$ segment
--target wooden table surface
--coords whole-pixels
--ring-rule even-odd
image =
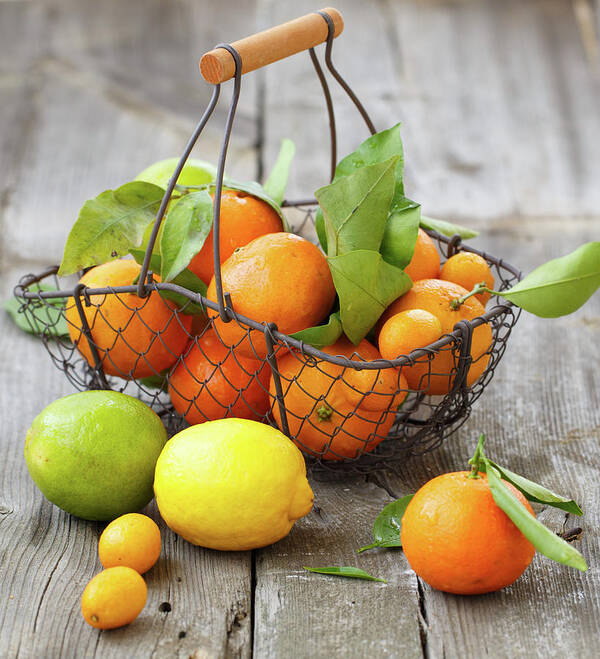
[[[266,549],[242,553],[221,553],[192,546],[169,532],[161,521],[165,547],[159,563],[147,576],[150,597],[143,613],[130,627],[98,633],[83,622],[78,605],[84,585],[100,569],[95,550],[102,525],[74,519],[45,500],[29,478],[23,457],[24,435],[34,416],[51,401],[73,391],[38,342],[15,328],[5,313],[0,313],[2,456],[0,463],[0,657],[482,657],[596,657],[600,630],[599,524],[600,520],[600,294],[581,310],[561,320],[541,320],[523,313],[495,377],[466,424],[438,450],[403,464],[396,473],[312,481],[319,510],[297,523],[289,537]],[[422,203],[425,214],[466,223],[482,231],[474,244],[527,270],[600,236],[600,80],[594,8],[589,0],[392,1],[337,0],[347,26],[334,48],[334,58],[382,129],[403,120],[409,196]],[[311,2],[172,0],[31,0],[0,3],[0,264],[2,297],[7,298],[19,277],[60,260],[66,234],[84,200],[128,180],[151,162],[180,153],[210,94],[195,68],[200,55],[217,43],[236,38],[318,8]],[[370,541],[372,521],[383,506],[441,472],[464,468],[480,431],[487,432],[489,451],[501,463],[574,497],[586,511],[582,522],[554,509],[538,509],[540,519],[556,532],[579,523],[585,530],[577,546],[591,565],[585,575],[537,556],[523,577],[511,587],[488,596],[460,597],[436,592],[415,577],[400,550],[378,550],[356,556],[356,548]],[[327,181],[329,163],[327,122],[320,91],[305,53],[245,77],[228,163],[229,175],[249,179],[261,176],[274,161],[281,137],[293,137],[298,147],[288,194],[306,196]],[[367,136],[354,109],[336,92],[341,155]],[[387,585],[306,574],[302,565],[355,565],[388,579]],[[194,154],[215,161],[226,110],[223,102]],[[146,509],[158,521],[153,503]]]

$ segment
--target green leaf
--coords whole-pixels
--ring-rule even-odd
[[[339,311],[331,314],[328,320],[327,324],[313,327],[302,330],[290,335],[292,337],[303,342],[311,345],[319,349],[334,344],[343,333]]]
[[[399,158],[395,156],[383,162],[364,166],[354,172],[316,191],[315,195],[323,211],[329,256],[333,257],[359,249],[379,250],[383,236],[394,189],[394,169]]]
[[[356,250],[349,253],[327,259],[339,299],[342,325],[345,334],[354,344],[358,344],[375,324],[388,305],[412,287],[411,279],[404,271],[385,262],[379,252],[367,250]]]
[[[295,144],[289,139],[283,139],[277,160],[271,172],[264,185],[264,190],[276,203],[281,204],[283,200],[288,179],[291,162],[295,153]]]
[[[319,207],[317,210],[315,217],[315,228],[319,242],[324,252],[327,253],[327,237],[325,228],[324,217],[322,209]]]
[[[322,567],[318,568],[303,566],[304,569],[310,572],[327,575],[354,578],[372,581],[387,583],[384,579],[377,578],[358,568],[352,567],[339,567],[335,566],[329,567]]]
[[[533,516],[529,512],[516,498],[506,485],[502,482],[499,471],[488,460],[484,459],[491,492],[495,502],[507,515],[528,540],[532,543],[539,552],[557,562],[583,571],[587,571],[587,565],[581,554],[571,545],[547,528]]]
[[[382,131],[368,138],[352,153],[347,156],[337,165],[334,177],[334,182],[344,177],[355,173],[363,167],[380,163],[393,157],[397,157],[394,173],[394,191],[391,203],[391,210],[403,210],[405,206],[403,183],[403,148],[400,133],[400,123],[387,130]],[[315,218],[315,226],[319,240],[324,252],[328,254],[327,239],[322,211],[319,209]]]
[[[206,284],[191,271],[185,269],[177,275],[171,283],[178,285],[187,289],[204,297],[206,296],[207,289]],[[205,315],[206,313],[204,306],[196,303],[184,296],[175,292],[162,290],[158,293],[166,299],[176,302],[181,309],[182,313],[190,315]],[[150,270],[154,272],[160,272],[161,266],[161,255],[153,253],[150,262]],[[145,257],[145,250],[132,248],[130,252],[138,264],[142,265]]]
[[[549,505],[579,516],[583,515],[582,510],[574,500],[561,496],[538,484],[503,467],[488,459],[488,462],[497,469],[503,479],[509,482],[519,490],[531,501],[538,503]]]
[[[464,239],[472,238],[478,236],[479,232],[465,227],[442,220],[434,219],[429,217],[421,216],[420,221],[420,226],[425,229],[433,230],[448,237],[451,237],[456,234],[460,235]]]
[[[359,549],[358,554],[366,550],[379,547],[401,547],[401,521],[407,507],[415,494],[411,494],[403,497],[386,505],[376,519],[374,524],[373,531],[374,542]]]
[[[161,187],[142,181],[136,181],[124,185],[115,190],[107,190],[93,199],[86,201],[81,209],[77,220],[69,233],[61,265],[58,274],[62,276],[71,274],[87,267],[104,263],[127,254],[130,248],[140,246],[146,228],[154,218],[165,191]]]
[[[420,205],[404,197],[403,205],[398,207],[389,215],[386,225],[380,251],[385,261],[400,268],[405,268],[410,262],[413,256],[417,237],[420,219]]]
[[[351,174],[360,168],[387,160],[392,157],[397,157],[395,168],[396,187],[394,196],[402,196],[404,192],[402,183],[404,162],[402,141],[400,133],[401,124],[399,123],[391,128],[377,133],[368,138],[352,153],[339,162],[336,168],[334,180]]]
[[[166,281],[171,281],[188,266],[191,260],[202,248],[212,226],[213,212],[213,201],[207,190],[190,192],[174,202],[164,219],[160,244],[161,264],[161,280]]]
[[[60,337],[69,337],[67,323],[64,316],[64,308],[65,302],[64,298],[46,298],[42,300],[23,300],[19,298],[12,298],[4,301],[2,305],[18,328],[30,334]],[[57,291],[55,287],[44,284],[36,284],[26,290],[31,291]]]
[[[567,255],[550,261],[537,268],[514,286],[506,291],[497,293],[523,309],[540,317],[551,318],[570,314],[582,306],[600,286],[600,242],[589,242]]]
[[[144,387],[151,389],[157,389],[166,392],[168,389],[168,377],[169,369],[165,369],[165,370],[158,374],[139,379],[138,382]]]

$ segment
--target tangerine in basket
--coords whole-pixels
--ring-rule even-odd
[[[440,266],[440,257],[434,242],[431,238],[423,229],[419,228],[413,256],[408,265],[404,268],[405,272],[409,275],[413,282],[421,279],[436,278],[439,276]]]
[[[283,231],[283,224],[280,216],[268,203],[244,192],[237,190],[223,190],[221,197],[219,239],[220,251],[220,262],[224,263],[238,247],[242,247],[258,237],[267,234]],[[188,268],[208,285],[214,274],[213,229],[211,228],[202,248],[191,261]]]
[[[112,629],[124,626],[133,622],[145,606],[147,595],[147,587],[139,573],[130,567],[121,566],[108,568],[97,575],[88,583],[83,593],[81,601],[81,608],[83,616],[87,623],[98,629]]]
[[[148,377],[159,373],[173,364],[188,342],[192,319],[191,315],[175,314],[176,304],[161,297],[158,292],[154,291],[145,298],[140,298],[134,293],[125,293],[88,296],[92,304],[88,307],[82,299],[84,313],[90,327],[92,339],[97,348],[104,372],[127,379]],[[94,267],[83,275],[79,282],[90,288],[114,287],[132,285],[142,267],[133,260],[119,259]],[[90,365],[95,366],[92,352],[83,331],[81,320],[74,300],[69,298],[66,309],[66,319],[71,340]]]
[[[270,404],[268,391],[270,370],[265,362],[247,358],[224,346],[213,330],[209,330],[192,342],[182,357],[180,362],[170,376],[168,389],[172,404],[178,413],[185,417],[187,423],[194,424],[229,417],[260,420],[266,413]]]
[[[131,568],[142,574],[149,570],[157,561],[160,555],[161,547],[161,537],[159,528],[153,520],[145,515],[137,513],[131,513],[121,516],[109,523],[101,535],[98,548],[99,558],[104,568],[123,566]]]
[[[469,291],[473,289],[476,284],[484,282],[488,289],[494,289],[494,278],[488,264],[482,256],[471,252],[459,252],[448,259],[441,269],[440,279],[453,282],[460,285]],[[483,292],[474,296],[485,306],[492,295],[488,292]]]
[[[533,559],[535,548],[494,501],[486,475],[481,473],[475,478],[469,476],[472,472],[460,471],[441,475],[429,481],[418,490],[408,505],[402,518],[401,529],[402,547],[412,569],[431,586],[442,591],[458,594],[481,594],[498,590],[513,583],[525,570]],[[523,494],[510,484],[504,483],[533,516],[533,510]]]
[[[412,351],[426,346],[434,342],[441,337],[442,333],[441,323],[437,317],[431,313],[422,309],[408,309],[392,316],[385,322],[379,334],[378,341],[379,350],[383,358],[392,360],[402,355],[407,355]]]
[[[300,236],[285,232],[266,234],[236,250],[222,266],[222,278],[223,292],[230,292],[233,308],[237,313],[259,322],[274,322],[282,333],[289,334],[317,325],[327,316],[333,304],[336,294],[331,274],[325,256],[316,246]],[[256,330],[250,331],[235,320],[226,323],[217,317],[213,320],[215,330],[224,343],[235,348],[235,352],[251,358],[264,359],[268,353],[264,334]],[[214,276],[208,288],[207,299],[217,302],[215,281]]]
[[[484,306],[473,297],[469,298],[455,311],[451,306],[452,301],[466,294],[467,290],[457,284],[437,279],[426,279],[415,282],[410,290],[391,304],[379,320],[381,329],[391,317],[401,312],[413,309],[422,309],[437,317],[441,325],[442,335],[452,332],[455,324],[461,320],[470,321],[485,314]],[[416,390],[421,390],[433,395],[447,394],[452,387],[457,363],[456,349],[450,344],[442,348],[434,357],[419,357],[415,365],[404,371],[410,388]],[[472,362],[467,375],[467,386],[472,385],[483,373],[489,361],[489,351],[492,341],[492,331],[490,325],[486,322],[473,330],[471,349]]]
[[[375,370],[365,369],[358,371],[324,361],[315,362],[295,352],[289,352],[278,359],[278,369],[281,377],[290,435],[295,443],[306,452],[326,460],[339,460],[356,457],[371,451],[387,436],[394,421],[396,409],[407,395],[407,380],[394,368]],[[330,355],[341,355],[354,360],[370,361],[381,358],[377,349],[364,339],[355,347],[347,339],[343,338],[331,346],[322,349]],[[273,405],[273,415],[281,428],[281,417],[278,405]],[[274,379],[271,378],[270,393],[274,397],[276,393]]]

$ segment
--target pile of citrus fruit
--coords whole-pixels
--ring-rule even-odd
[[[106,375],[138,380],[163,374],[173,408],[191,424],[231,417],[264,421],[270,411],[279,428],[284,428],[276,398],[278,385],[267,360],[268,346],[264,333],[235,320],[227,322],[210,309],[196,315],[180,310],[180,302],[154,290],[142,298],[133,290],[125,294],[89,294],[83,309],[95,351],[90,347],[75,299],[67,301],[66,316],[71,340],[91,367],[99,360]],[[456,359],[449,346],[435,354],[422,356],[403,368],[357,369],[322,360],[315,368],[312,359],[294,349],[278,346],[276,353],[290,435],[303,451],[326,460],[352,458],[374,449],[386,437],[394,421],[396,411],[410,390],[436,395],[447,394],[452,386]],[[238,189],[224,189],[221,196],[219,237],[222,287],[237,315],[275,325],[283,334],[292,335],[326,324],[339,304],[327,256],[316,245],[288,231],[280,213],[263,198]],[[354,345],[339,331],[328,345],[318,345],[324,353],[362,361],[392,360],[430,345],[454,329],[456,322],[484,315],[485,296],[471,297],[454,310],[450,304],[481,281],[492,287],[493,278],[485,259],[464,251],[450,258],[440,270],[440,255],[430,236],[419,227],[410,261],[403,270],[412,279],[412,288],[390,303],[369,335]],[[134,260],[119,258],[91,267],[79,281],[91,290],[135,285],[142,267]],[[213,258],[213,228],[209,229],[199,250],[188,259],[186,272],[206,284],[206,298],[215,304],[218,300]],[[474,332],[471,349],[472,362],[466,383],[473,384],[486,369],[492,337],[490,326],[481,324]],[[179,181],[200,182],[214,173],[199,160],[185,167]],[[162,182],[163,171],[150,169],[139,176],[150,182]]]
[[[282,539],[312,509],[313,497],[301,451],[328,461],[354,458],[373,450],[388,434],[409,391],[443,397],[455,386],[456,356],[448,343],[440,350],[431,348],[460,322],[480,318],[493,291],[494,279],[486,260],[465,250],[442,263],[434,242],[419,225],[418,205],[403,197],[400,160],[396,128],[374,136],[339,164],[333,183],[316,192],[325,217],[317,230],[323,249],[288,230],[281,212],[282,190],[272,198],[260,185],[227,182],[220,200],[220,279],[214,269],[212,211],[215,194],[213,166],[194,160],[184,168],[154,249],[151,227],[175,162],[149,168],[135,181],[86,202],[68,239],[60,275],[86,269],[80,280],[85,293],[77,303],[69,291],[65,314],[72,343],[92,368],[100,362],[105,375],[146,383],[157,375],[175,410],[191,425],[169,440],[160,418],[140,400],[111,390],[82,392],[56,400],[36,417],[25,439],[25,458],[32,478],[50,501],[79,518],[110,521],[99,541],[99,558],[105,569],[91,580],[82,595],[82,615],[91,626],[108,629],[128,624],[142,611],[148,593],[142,576],[159,558],[162,542],[157,524],[138,512],[155,496],[159,512],[168,527],[193,544],[224,551],[258,549]],[[533,486],[532,499],[581,513],[577,505],[485,459],[481,438],[471,474],[451,474],[430,481],[403,510],[402,540],[411,567],[434,587],[456,593],[486,592],[511,583],[528,566],[535,548],[560,561],[583,570],[586,564],[577,552],[565,550],[534,519],[522,493]],[[473,329],[466,385],[474,384],[486,370],[493,338],[490,325],[482,321]],[[192,287],[206,298],[183,299],[176,287],[138,291],[141,243],[165,281]],[[593,270],[598,244],[590,244],[556,268],[567,273],[551,286],[572,285],[571,271]],[[238,316],[265,323],[265,332],[215,311],[222,291]],[[591,285],[575,295],[564,295],[574,309],[593,293]],[[545,296],[540,315],[567,314]],[[274,345],[269,337],[273,327],[297,341]],[[296,342],[311,343],[330,358],[315,359]],[[374,546],[399,546],[400,538],[376,539]],[[535,271],[531,275],[537,288],[548,289],[547,282]],[[399,533],[399,519],[380,527]],[[518,492],[499,483],[502,478],[517,485]],[[115,217],[99,218],[97,209],[106,209]],[[402,368],[388,362],[408,355]],[[502,540],[490,547],[489,534]],[[380,160],[368,161],[374,151]]]
[[[159,527],[149,517],[136,513],[156,495],[159,513],[169,527],[191,543],[225,551],[247,550],[268,545],[286,536],[296,521],[311,511],[314,497],[307,480],[304,458],[298,448],[276,428],[248,419],[223,419],[191,426],[167,441],[165,429],[155,413],[138,399],[114,391],[85,391],[53,401],[36,417],[25,439],[25,458],[31,476],[46,497],[62,509],[83,519],[109,521],[99,540],[98,554],[104,570],[91,580],[82,596],[82,613],[88,623],[103,630],[129,624],[144,608],[147,592],[142,575],[157,562],[162,549]]]

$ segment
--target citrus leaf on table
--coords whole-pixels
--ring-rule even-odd
[[[537,503],[549,505],[579,516],[584,515],[578,504],[573,500],[566,497],[556,494],[543,486],[513,472],[503,467],[488,459],[489,463],[498,470],[502,478],[510,483],[523,493],[529,500]]]
[[[184,314],[193,315],[205,315],[206,311],[203,305],[194,302],[188,298],[180,294],[173,291],[162,290],[158,292],[163,298],[171,300],[178,304]],[[191,271],[185,269],[177,275],[171,283],[178,285],[204,297],[207,291],[206,284]],[[160,272],[161,266],[161,255],[153,253],[151,257],[149,270],[156,272]],[[144,261],[145,251],[140,249],[133,248],[129,251],[138,264],[142,265]]]
[[[420,219],[420,205],[404,197],[403,203],[395,208],[390,214],[386,223],[380,251],[385,261],[400,268],[405,268],[410,262],[413,256],[417,237]]]
[[[362,167],[353,173],[317,190],[315,195],[323,211],[329,256],[333,257],[359,249],[378,250],[382,240],[394,188],[394,170],[397,160],[397,155],[383,162]]]
[[[342,326],[347,337],[356,345],[364,338],[390,303],[410,289],[412,285],[410,278],[404,271],[385,262],[379,252],[361,249],[334,257],[328,257],[328,262],[340,303],[340,311]]]
[[[161,187],[142,181],[133,181],[113,190],[104,191],[95,198],[85,202],[81,209],[77,220],[69,233],[58,275],[62,276],[72,274],[87,267],[104,263],[127,254],[130,248],[139,246],[142,241],[145,229],[155,216],[165,191]]]
[[[352,567],[335,566],[318,568],[303,566],[304,569],[310,572],[327,575],[353,578],[386,583],[388,582],[383,579],[375,577],[358,568]]]
[[[496,293],[519,307],[540,317],[551,318],[562,316],[573,312],[582,306],[600,286],[600,242],[592,242],[582,245],[570,254],[551,260],[537,268],[508,290]]]
[[[288,180],[290,167],[293,158],[295,153],[295,145],[291,140],[286,138],[282,141],[277,160],[264,184],[264,190],[276,203],[281,204],[283,200]]]
[[[212,226],[213,214],[213,201],[207,190],[200,190],[189,193],[174,201],[163,221],[160,243],[161,267],[161,280],[166,281],[171,281],[188,266],[191,260],[202,248]]]
[[[374,524],[373,531],[374,542],[359,549],[358,553],[374,548],[383,547],[401,547],[401,521],[408,505],[415,494],[411,494],[403,497],[386,505],[376,519]]]
[[[451,223],[446,221],[423,216],[420,217],[420,225],[422,228],[432,230],[448,237],[453,237],[456,233],[464,239],[472,238],[478,236],[479,232],[460,225]]]
[[[529,512],[515,497],[501,479],[500,473],[488,460],[484,458],[490,489],[495,502],[506,514],[523,534],[534,546],[538,551],[551,559],[560,563],[583,571],[587,571],[587,565],[583,557],[576,549],[545,526],[533,516]]]
[[[30,334],[59,337],[68,337],[69,333],[66,320],[64,316],[64,298],[47,298],[38,302],[31,300],[26,301],[19,298],[11,298],[3,302],[3,307],[18,328]],[[56,291],[55,287],[44,284],[36,284],[32,287],[28,287],[27,291]]]
[[[339,310],[331,314],[326,324],[313,327],[302,330],[290,335],[292,337],[298,340],[311,345],[316,348],[320,349],[327,346],[334,344],[343,333]]]

